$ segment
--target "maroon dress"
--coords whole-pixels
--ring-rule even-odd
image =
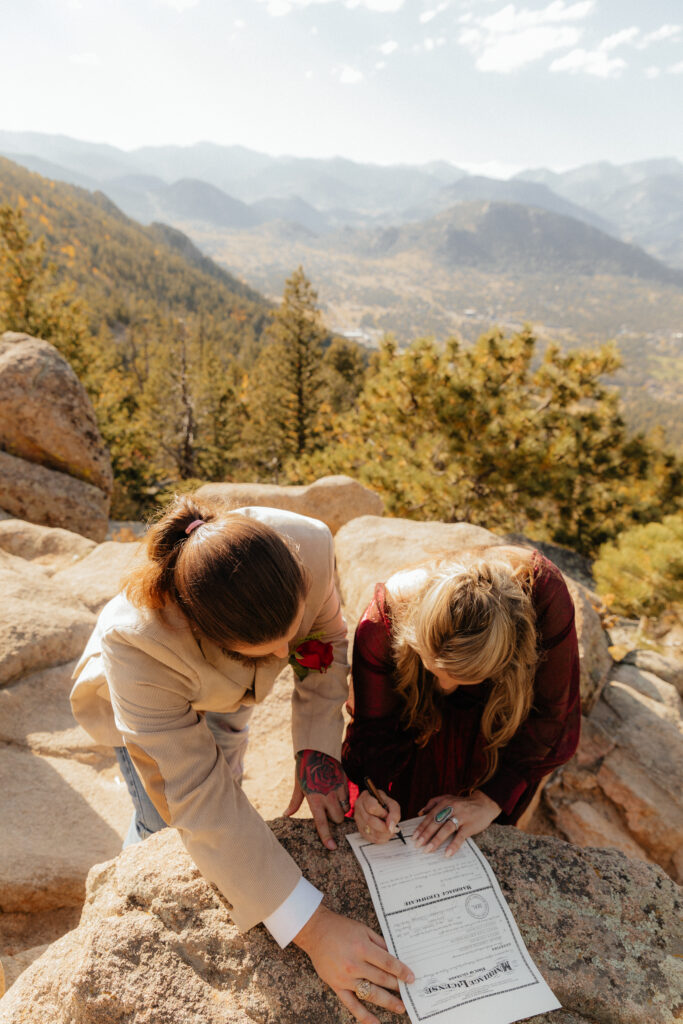
[[[349,779],[362,790],[365,775],[399,802],[403,819],[415,816],[431,797],[447,794],[463,795],[485,771],[486,759],[480,723],[492,682],[460,686],[442,700],[443,725],[422,748],[417,746],[415,733],[401,723],[401,705],[394,688],[395,665],[391,648],[391,617],[383,585],[378,583],[373,600],[358,624],[355,636],[352,671],[353,687],[348,709],[352,717],[343,743],[342,762]],[[579,743],[580,721],[579,662],[573,602],[559,570],[536,550],[532,559],[532,597],[540,658],[535,674],[532,711],[506,746],[499,750],[499,764],[494,776],[479,788],[503,809],[496,822],[513,825],[528,805],[542,777],[570,759]]]

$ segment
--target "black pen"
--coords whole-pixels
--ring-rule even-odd
[[[372,795],[387,812],[389,812],[389,808],[381,796],[379,792],[370,778],[366,776],[364,779],[365,785]],[[406,846],[406,841],[399,827],[397,829],[397,835]]]

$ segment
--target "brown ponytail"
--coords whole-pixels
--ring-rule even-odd
[[[194,493],[176,497],[148,532],[146,539],[146,560],[127,575],[123,588],[130,601],[140,608],[161,609],[171,602],[175,603],[199,632],[228,650],[235,644],[259,645],[284,636],[291,626],[301,602],[305,600],[309,584],[306,570],[288,541],[271,528],[255,520],[227,511],[224,504],[200,499]]]

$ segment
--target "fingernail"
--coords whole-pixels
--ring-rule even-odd
[[[396,832],[397,827],[392,821],[389,825],[389,830],[392,834]]]
[[[334,840],[330,839],[329,838],[326,842],[326,847],[331,850],[337,849],[337,845]]]
[[[428,853],[432,852],[433,848],[432,844],[430,844],[426,846],[424,852]]]
[[[452,857],[455,852],[455,851],[450,849],[446,851],[445,856],[448,858]]]
[[[415,982],[415,977],[413,973],[411,971],[407,979],[407,983],[411,984]]]

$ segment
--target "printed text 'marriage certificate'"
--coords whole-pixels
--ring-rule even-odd
[[[411,986],[401,985],[401,994],[413,1024],[425,1021],[444,1024],[507,1024],[561,1007],[531,959],[492,870],[474,842],[469,839],[455,856],[446,859],[443,848],[428,855],[415,846],[411,838],[420,818],[400,824],[408,845],[404,846],[397,837],[385,845],[373,845],[357,834],[347,837],[363,869],[384,937],[391,952],[410,967],[417,979]]]

